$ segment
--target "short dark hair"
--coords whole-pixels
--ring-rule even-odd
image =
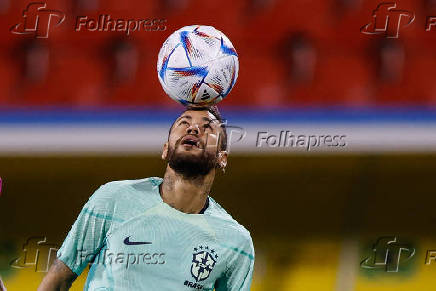
[[[226,121],[222,116],[217,106],[216,105],[210,106],[194,106],[188,105],[180,115],[187,111],[207,111],[211,113],[216,119],[219,123],[219,127],[222,128],[222,134],[223,135],[219,134],[219,150],[222,151],[226,151],[227,149],[227,136],[226,125]],[[168,137],[171,133],[171,131],[174,125],[175,121],[174,121],[170,127]]]

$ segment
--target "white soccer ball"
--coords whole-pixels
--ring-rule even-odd
[[[235,84],[238,76],[239,67],[238,56],[230,40],[220,31],[211,26],[195,25],[183,27],[170,35],[164,43],[158,55],[157,70],[159,80],[165,92],[173,99],[186,106],[188,105],[209,106],[218,103],[227,96]]]

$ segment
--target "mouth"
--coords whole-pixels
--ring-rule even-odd
[[[180,144],[189,147],[195,147],[200,148],[200,140],[197,138],[193,136],[186,136],[183,138],[182,139]]]

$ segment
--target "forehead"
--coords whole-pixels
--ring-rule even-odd
[[[206,110],[188,110],[184,112],[183,112],[174,122],[170,128],[169,132],[169,136],[171,135],[172,131],[172,130],[177,123],[178,122],[182,120],[187,120],[191,122],[199,122],[205,123],[210,122],[211,127],[215,130],[217,128],[225,131],[225,129],[221,128],[220,124],[222,124],[220,122],[213,114]]]
[[[214,121],[218,122],[218,121],[214,115],[208,111],[204,110],[198,111],[193,110],[189,110],[184,112],[178,117],[177,121],[184,118],[196,121],[206,121],[211,122],[209,121]]]

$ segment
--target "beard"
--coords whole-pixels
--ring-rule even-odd
[[[181,141],[181,139],[176,142],[176,143],[174,148],[169,145],[168,154],[168,163],[171,168],[177,173],[181,175],[186,179],[193,179],[198,177],[207,175],[212,169],[216,167],[217,161],[216,155],[212,154],[214,153],[207,152],[205,146],[202,147],[202,153],[199,155],[194,155],[182,153],[177,153],[176,151]]]

